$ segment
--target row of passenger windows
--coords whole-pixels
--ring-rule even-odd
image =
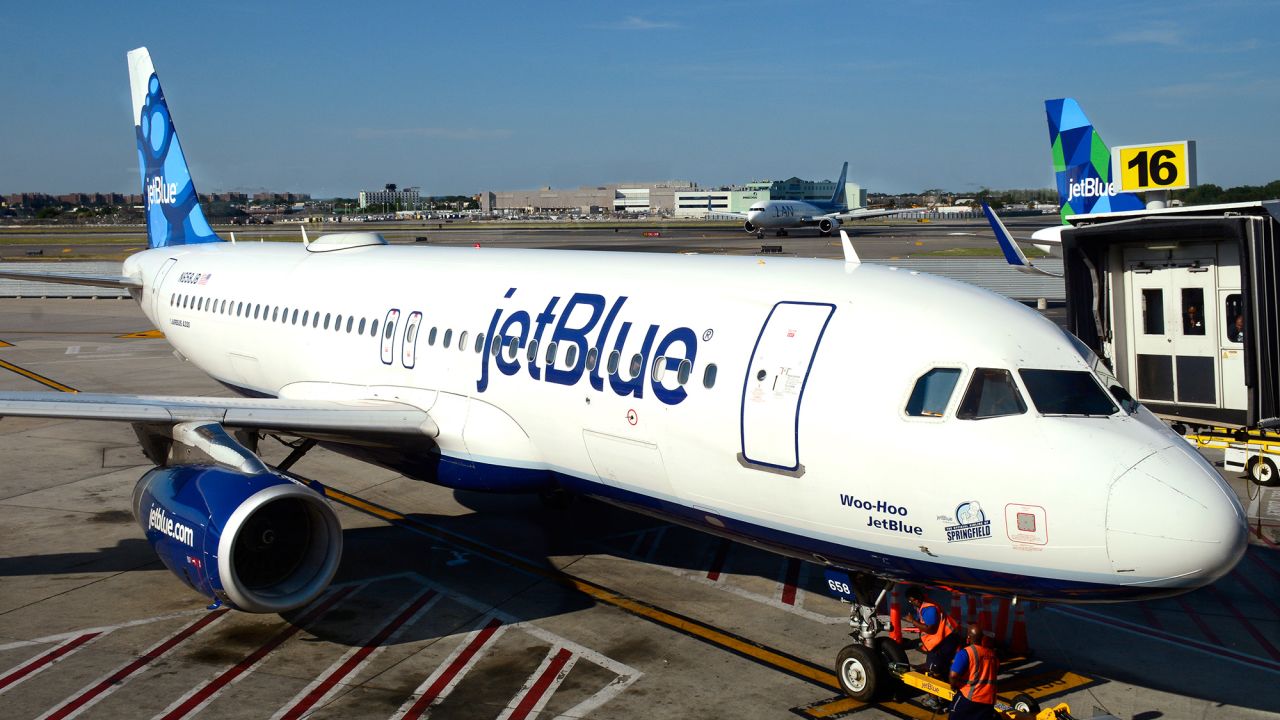
[[[1110,416],[1119,411],[1092,373],[1084,371],[1021,369],[1018,373],[1037,410],[1043,415]],[[975,420],[1026,413],[1027,406],[1011,372],[1005,369],[976,368],[956,411],[957,419]],[[919,378],[908,400],[905,410],[907,415],[918,417],[942,417],[963,372],[958,368],[933,368]],[[1110,391],[1123,406],[1133,402],[1131,397],[1117,384]]]
[[[363,335],[367,327],[370,337],[378,335],[379,319],[369,319],[315,311],[175,293],[170,298],[170,306],[196,311],[295,325],[343,331],[345,319],[345,332]],[[495,358],[505,349],[508,360],[515,360],[520,348],[519,338],[496,336],[491,346],[491,353]],[[444,349],[453,344],[454,330],[432,327],[427,333],[427,346],[435,346],[438,339]],[[476,333],[473,344],[468,343],[470,332],[463,330],[458,334],[457,348],[465,352],[470,345],[475,353],[483,352],[485,333]],[[690,381],[693,368],[691,361],[682,358],[675,370],[676,382],[682,386]],[[663,382],[668,371],[668,358],[660,356],[653,361],[651,374],[654,382]],[[634,379],[643,371],[644,355],[637,353],[630,358],[625,379]],[[619,375],[622,354],[615,348],[605,360],[608,375]],[[702,379],[703,387],[712,388],[716,382],[717,366],[713,363],[705,366]],[[586,371],[595,371],[600,359],[597,348],[591,347],[585,354]],[[567,347],[564,354],[564,364],[571,368],[578,362],[578,346],[575,342]],[[551,366],[556,362],[558,350],[556,342],[548,342],[545,347],[545,366]],[[538,356],[539,340],[533,339],[528,344],[525,355],[527,362],[534,362]],[[411,347],[417,340],[418,326],[410,325],[404,341]],[[395,330],[395,322],[388,322],[384,327],[384,340],[392,340]]]
[[[337,332],[344,332],[344,320],[346,333],[364,334],[367,327],[370,337],[377,335],[379,323],[377,319],[356,318],[352,316],[315,311],[256,303],[178,294],[172,294],[170,306],[196,311],[285,324],[308,326],[328,330],[332,327]]]

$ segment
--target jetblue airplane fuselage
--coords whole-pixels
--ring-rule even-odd
[[[1141,408],[1095,416],[1039,413],[1019,371],[1063,371],[1103,382],[1063,332],[1031,309],[967,285],[901,270],[828,261],[612,253],[399,247],[359,234],[295,244],[214,243],[153,249],[129,258],[124,273],[142,280],[141,307],[180,353],[214,378],[246,394],[293,399],[387,399],[422,408],[438,427],[413,447],[384,448],[337,441],[330,446],[422,479],[457,488],[527,491],[564,487],[791,555],[895,578],[1056,600],[1117,600],[1163,595],[1209,582],[1231,566],[1243,549],[1242,512],[1230,489],[1195,451]],[[960,419],[962,396],[995,371],[1005,376],[1022,410],[978,419]],[[915,414],[909,406],[922,378],[933,372],[956,378],[933,412]]]

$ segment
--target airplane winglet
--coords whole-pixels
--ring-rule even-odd
[[[299,223],[300,228],[304,245],[304,247],[309,246],[309,240],[305,225],[306,224]]]
[[[1027,258],[1022,250],[1017,244],[1003,222],[987,203],[983,201],[982,208],[985,214],[1007,262],[1017,270],[1021,272],[1056,277],[1060,276],[1034,266]]]
[[[853,247],[849,237],[844,229],[840,229],[841,242],[845,263],[848,265],[858,265],[862,262]]]

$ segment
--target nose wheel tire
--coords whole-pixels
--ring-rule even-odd
[[[884,662],[872,649],[860,644],[853,644],[843,648],[837,656],[836,673],[842,690],[851,698],[864,702],[870,702],[876,694],[887,672]]]
[[[1263,457],[1259,457],[1254,459],[1249,469],[1249,473],[1253,481],[1260,486],[1274,486],[1280,483],[1280,476],[1278,476],[1276,466],[1269,458]]]

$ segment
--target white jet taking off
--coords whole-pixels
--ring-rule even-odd
[[[318,440],[329,448],[445,487],[504,492],[568,490],[829,567],[832,586],[854,597],[859,641],[841,654],[838,674],[850,694],[868,695],[867,675],[888,672],[877,654],[876,588],[907,581],[1046,601],[1101,602],[1170,596],[1207,585],[1229,571],[1245,552],[1243,508],[1211,465],[1127,395],[1081,343],[1023,305],[963,283],[859,262],[845,238],[846,261],[591,252],[393,246],[372,232],[326,235],[304,244],[223,242],[204,219],[160,84],[145,48],[129,52],[135,130],[147,208],[148,249],[127,258],[120,276],[85,278],[2,270],[0,276],[124,286],[181,356],[245,398],[0,392],[0,414],[132,422],[154,467],[143,476],[134,492],[134,511],[159,558],[187,585],[220,602],[250,612],[282,612],[312,602],[331,582],[341,550],[341,529],[324,499],[282,468],[268,466],[244,440],[268,432]]]

